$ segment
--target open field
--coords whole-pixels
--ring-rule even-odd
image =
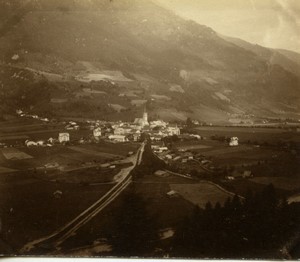
[[[275,188],[277,188],[289,191],[300,190],[300,177],[255,177],[251,179],[254,182],[260,184],[267,185],[272,183],[273,184]]]
[[[114,183],[113,177],[120,171],[120,168],[111,169],[107,168],[103,168],[96,166],[98,167],[93,167],[81,169],[65,172],[51,172],[51,171],[44,174],[39,175],[38,177],[44,180],[47,180],[66,183],[73,183],[89,185],[92,184],[103,184],[108,183],[106,184]]]
[[[273,161],[277,159],[283,164],[285,158],[295,162],[297,160],[293,160],[295,157],[294,153],[272,146],[257,146],[249,144],[240,144],[235,147],[230,147],[226,142],[222,142],[214,140],[206,139],[207,140],[187,141],[182,141],[174,143],[174,147],[178,149],[183,149],[190,150],[196,153],[198,153],[208,158],[213,161],[213,164],[219,167],[234,166],[248,166],[260,164],[269,161]],[[284,168],[289,169],[290,164],[286,163]]]
[[[279,141],[293,141],[300,142],[300,132],[292,131],[287,130],[278,128],[263,128],[241,127],[210,127],[204,126],[206,127],[198,127],[194,129],[200,136],[203,136],[208,138],[214,135],[230,137],[234,137],[234,136],[238,137],[240,142],[245,143],[249,140],[253,142],[257,141],[258,142],[263,142],[276,143]]]
[[[252,151],[253,149],[253,147],[251,146],[247,146],[241,145],[237,147],[230,147],[227,145],[222,145],[217,148],[210,148],[210,149],[205,151],[204,154],[207,156],[215,156],[225,154],[237,153],[244,152]]]
[[[113,185],[114,176],[119,172],[121,168],[128,165],[128,163],[117,163],[115,168],[101,167],[101,163],[107,162],[114,154],[103,152],[100,150],[121,153],[118,158],[125,156],[130,151],[135,151],[139,145],[130,143],[121,145],[106,143],[101,143],[97,145],[82,145],[82,150],[74,150],[70,147],[60,145],[52,147],[24,148],[24,154],[31,154],[34,158],[12,161],[3,159],[6,163],[25,169],[21,172],[9,173],[0,174],[0,214],[2,222],[2,231],[3,239],[12,247],[15,253],[25,244],[30,241],[42,237],[51,233],[79,214],[107,192]],[[56,163],[59,165],[59,169],[44,168],[43,165],[47,163]],[[60,169],[65,166],[72,169],[66,173]],[[81,149],[79,145],[76,149]]]
[[[35,124],[31,125],[27,124],[28,125],[16,126],[11,126],[3,127],[0,129],[1,133],[6,134],[18,132],[29,132],[38,130],[42,130],[47,129],[47,126],[44,124]]]
[[[0,137],[0,141],[4,141],[15,140],[26,140],[30,137],[26,135],[2,135]]]
[[[226,133],[224,132],[241,133],[283,133],[287,132],[283,129],[277,128],[266,128],[246,127],[239,127],[213,126],[200,126],[202,127],[197,127],[196,130],[203,131],[208,131],[211,133],[217,132],[221,132]]]
[[[112,154],[101,152],[94,150],[83,147],[77,146],[70,146],[69,149],[73,150],[80,153],[90,155],[94,157],[95,156],[99,157],[97,156],[108,158],[113,158],[118,157],[121,155],[113,154]]]
[[[52,124],[48,123],[48,124],[43,123],[40,121],[34,119],[24,118],[19,118],[9,122],[5,125],[0,124],[0,141],[6,141],[10,144],[16,142],[16,141],[23,142],[27,139],[47,139],[51,137],[57,137],[59,132],[60,132],[64,129],[62,125]]]
[[[206,203],[209,201],[214,205],[218,202],[221,204],[225,204],[224,203],[228,197],[232,197],[232,195],[225,192],[221,190],[216,186],[210,183],[202,182],[204,183],[192,184],[172,184],[170,185],[171,189],[177,192],[185,199],[202,208],[204,208]]]
[[[15,148],[2,148],[0,151],[4,156],[7,160],[17,160],[28,159],[32,158],[32,156],[21,151]]]
[[[136,151],[140,145],[141,144],[136,143],[132,143],[128,142],[129,143],[116,143],[104,142],[100,142],[102,143],[87,145],[83,145],[87,148],[98,151],[98,152],[102,152],[110,154],[117,155],[125,156],[131,151]]]
[[[213,174],[209,177],[205,178],[213,181],[230,191],[244,196],[250,188],[253,192],[261,192],[265,186],[272,183],[280,196],[289,196],[300,191],[299,168],[299,156],[296,150],[290,150],[286,148],[271,146],[257,146],[246,143],[246,144],[241,143],[236,147],[231,147],[225,142],[214,140],[206,139],[195,141],[181,141],[173,144],[175,148],[195,148],[190,151],[201,154],[203,159],[208,159],[212,161],[212,166],[220,170],[220,174]],[[270,131],[270,135],[275,145],[289,133],[279,130],[275,130],[266,128],[258,130],[267,136],[264,132]],[[181,173],[189,173],[193,169],[198,171],[190,160],[186,165],[181,164]],[[248,135],[247,131],[251,132],[252,128],[236,128],[236,130],[242,130],[242,134]],[[252,178],[243,178],[242,175],[244,171],[251,172]],[[236,179],[230,180],[226,179],[226,176],[232,176]],[[225,127],[216,129],[221,132]],[[186,190],[187,194],[191,194],[191,190]],[[213,199],[213,196],[208,196],[208,199]],[[275,140],[274,134],[278,136]],[[211,128],[207,128],[210,132]]]
[[[88,144],[73,146],[56,145],[52,147],[33,147],[11,148],[4,148],[0,149],[0,160],[1,166],[8,168],[6,169],[0,169],[2,174],[6,170],[10,173],[10,169],[14,169],[26,171],[29,169],[39,168],[38,169],[44,168],[45,165],[57,165],[58,170],[63,171],[86,168],[99,165],[116,160],[120,160],[127,156],[128,152],[135,152],[139,146],[139,144],[129,143],[117,144],[102,142],[95,144]],[[116,164],[122,164],[121,162]]]
[[[211,148],[211,146],[199,144],[195,144],[195,143],[192,145],[179,145],[175,147],[179,150],[191,150],[206,149]]]
[[[203,153],[207,156],[212,156],[214,159],[214,163],[219,166],[225,166],[232,165],[236,166],[258,164],[259,162],[268,160],[275,156],[279,156],[283,154],[282,152],[265,148],[261,148],[249,147],[247,149],[235,150],[214,150],[207,152]]]
[[[31,118],[27,118],[17,117],[12,119],[4,121],[0,121],[0,131],[3,130],[5,130],[7,128],[11,128],[23,126],[32,125],[37,125],[41,124],[39,120]]]
[[[222,187],[229,191],[234,193],[245,197],[249,191],[249,190],[253,192],[262,192],[263,190],[266,186],[266,184],[257,183],[252,180],[254,179],[237,179],[232,181],[226,180],[227,181],[224,180],[218,183],[222,186]],[[279,196],[289,196],[291,192],[279,188],[275,188],[276,192]]]
[[[9,182],[1,181],[0,186],[0,197],[2,228],[2,235],[6,242],[16,251],[29,241],[33,240],[48,234],[72,219],[107,192],[112,185],[87,186],[83,186],[76,184],[54,183],[31,178],[27,178],[21,174],[17,174],[12,177],[10,176]],[[58,190],[62,192],[61,198],[55,198],[53,193]]]

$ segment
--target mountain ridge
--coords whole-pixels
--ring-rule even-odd
[[[220,36],[210,28],[182,18],[150,1],[125,0],[121,1],[102,1],[98,0],[84,1],[69,0],[62,2],[54,0],[45,1],[24,1],[22,14],[0,38],[0,50],[4,55],[3,63],[25,68],[30,68],[69,77],[72,81],[61,83],[48,77],[59,89],[63,85],[78,99],[76,92],[72,89],[72,85],[81,86],[81,82],[74,84],[74,81],[86,77],[90,74],[103,75],[103,71],[119,72],[130,80],[117,81],[121,92],[135,92],[135,99],[147,99],[153,116],[174,119],[183,119],[189,116],[203,121],[229,123],[264,117],[299,118],[299,69],[297,63],[278,51],[279,58],[270,64],[269,49],[263,49],[262,56],[250,46],[243,46]],[[127,97],[128,101],[122,100],[116,93],[109,98],[108,104],[119,104],[127,109],[138,113],[140,107],[132,105],[134,98]],[[105,79],[111,81],[112,75]],[[18,59],[11,59],[16,54]],[[10,21],[11,15],[5,20]],[[84,83],[88,86],[92,83]],[[101,117],[100,111],[97,117]]]

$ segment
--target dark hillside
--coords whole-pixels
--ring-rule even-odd
[[[86,76],[92,73],[96,75],[106,75],[108,70],[114,74],[118,71],[132,80],[120,83],[121,87],[127,84],[127,88],[139,87],[145,95],[138,95],[138,99],[150,99],[151,95],[164,95],[153,100],[153,114],[160,112],[162,118],[184,119],[188,116],[205,121],[213,119],[219,123],[237,122],[257,116],[288,118],[297,118],[299,111],[299,65],[283,54],[265,48],[253,47],[245,42],[239,43],[235,40],[222,38],[210,28],[182,18],[148,0],[100,0],[80,1],[36,0],[18,1],[1,1],[0,8],[3,19],[0,24],[0,49],[4,63],[55,73],[75,79]],[[171,89],[175,84],[177,91]]]

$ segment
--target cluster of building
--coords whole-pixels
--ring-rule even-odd
[[[38,146],[45,147],[51,147],[56,144],[59,143],[63,143],[68,142],[70,141],[70,137],[69,133],[59,133],[58,138],[54,138],[50,137],[49,139],[43,140],[36,140],[38,141],[31,140],[27,140],[25,141],[25,145],[28,147]]]
[[[91,142],[96,142],[100,140],[106,140],[117,143],[122,142],[132,141],[136,142],[141,141],[143,133],[147,133],[152,141],[161,141],[164,137],[176,135],[180,136],[180,128],[176,125],[168,123],[162,120],[148,121],[148,114],[145,109],[142,118],[137,118],[132,122],[126,122],[120,121],[116,122],[95,120],[88,120],[83,123],[78,123],[74,121],[62,122],[64,126],[64,131],[60,132],[57,138],[49,138],[48,140],[44,140],[35,141],[27,140],[25,143],[26,146],[51,146],[56,143],[66,143],[71,141],[71,136],[73,131],[77,131],[83,129],[92,131],[87,137],[83,137],[76,142],[80,143]],[[41,118],[36,115],[30,115],[26,114],[21,110],[17,110],[17,114],[20,116],[30,117],[44,121],[50,121],[46,118]]]
[[[186,163],[189,161],[194,161],[198,162],[199,160],[199,164],[203,164],[204,165],[209,164],[212,162],[209,160],[205,159],[203,155],[200,153],[193,152],[189,150],[178,148],[180,149],[171,150],[167,147],[158,145],[151,145],[152,149],[155,154],[160,158],[166,162],[177,162]]]
[[[151,140],[158,141],[167,136],[180,135],[180,129],[177,125],[173,125],[161,120],[152,121],[148,122],[148,113],[144,111],[142,118],[136,118],[133,122],[129,122],[117,121],[119,122],[93,121],[89,120],[86,122],[87,126],[83,127],[93,131],[93,139],[97,140],[104,139],[114,142],[122,142],[133,141],[137,142],[141,140],[142,133],[147,133],[150,137]],[[72,128],[72,130],[79,130],[79,125],[75,122],[69,122],[65,129]]]

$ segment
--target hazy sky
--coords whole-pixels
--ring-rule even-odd
[[[273,48],[282,48],[300,52],[300,0],[155,0],[158,2],[186,18],[192,19],[200,23],[210,27],[221,34],[240,38],[250,42]]]

